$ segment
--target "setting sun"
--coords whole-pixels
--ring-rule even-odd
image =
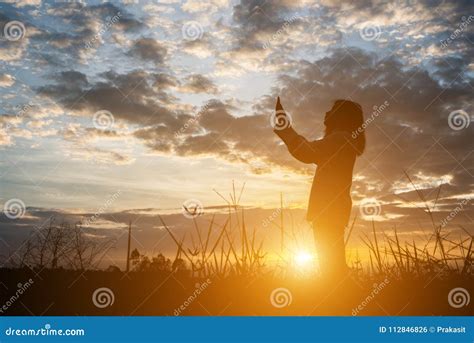
[[[306,268],[311,267],[314,262],[314,254],[312,254],[304,250],[301,250],[295,254],[294,259],[295,265],[300,268]]]

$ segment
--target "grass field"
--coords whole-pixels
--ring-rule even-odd
[[[292,227],[286,228],[282,219],[283,207],[271,221],[280,231],[281,245],[279,252],[265,252],[263,242],[256,237],[257,228],[247,229],[244,208],[239,205],[240,196],[234,189],[228,201],[228,217],[224,224],[215,224],[213,216],[205,228],[198,225],[199,207],[185,207],[184,212],[193,221],[192,235],[178,235],[160,216],[161,223],[176,246],[175,256],[148,256],[135,249],[130,253],[129,272],[124,272],[114,265],[103,271],[97,267],[107,250],[113,247],[113,242],[90,239],[80,225],[51,225],[38,236],[25,242],[23,249],[10,257],[12,267],[0,269],[2,315],[307,315],[473,315],[470,299],[474,283],[472,260],[473,237],[461,227],[463,235],[453,240],[451,231],[432,220],[433,232],[425,242],[402,241],[397,232],[381,235],[372,221],[372,231],[360,237],[365,245],[367,259],[350,258],[351,273],[331,282],[319,276],[316,262],[311,256],[288,254],[287,247],[299,238],[298,228]],[[355,219],[347,230],[346,244],[351,237]],[[434,218],[428,205],[424,210],[429,217]]]

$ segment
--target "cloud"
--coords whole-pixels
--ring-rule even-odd
[[[198,57],[202,59],[212,56],[215,48],[212,42],[213,41],[209,34],[205,32],[202,38],[194,40],[183,40],[183,50],[187,53]]]
[[[6,74],[1,74],[0,77],[0,87],[2,87],[6,88],[10,87],[15,83],[15,79],[12,75]]]
[[[88,86],[88,80],[86,75],[82,73],[75,71],[64,71],[57,75],[56,76],[52,78],[55,79],[68,87],[81,88]]]
[[[257,43],[259,34],[264,33],[273,33],[282,27],[285,21],[284,16],[288,14],[290,10],[290,2],[281,0],[274,1],[256,0],[243,0],[233,7],[233,21],[238,24],[239,30],[235,35],[239,38],[238,43],[240,47],[254,47]]]
[[[201,12],[214,13],[220,8],[227,6],[228,2],[227,0],[214,0],[203,2],[204,1],[194,0],[186,0],[186,2],[181,6],[182,10],[191,13]]]
[[[213,81],[202,75],[198,74],[193,74],[186,78],[185,83],[180,89],[180,91],[194,93],[201,93],[216,94],[218,90],[216,86]]]
[[[11,137],[8,133],[4,128],[0,128],[0,146],[8,146],[12,144]]]
[[[474,165],[468,157],[471,153],[468,142],[472,134],[470,129],[454,132],[448,124],[448,114],[456,108],[463,108],[472,114],[471,90],[460,84],[452,83],[450,88],[445,88],[436,77],[420,67],[405,68],[395,57],[381,60],[376,55],[357,49],[335,49],[331,55],[313,62],[302,60],[292,74],[280,74],[278,89],[255,106],[256,114],[235,118],[223,104],[209,107],[200,117],[199,124],[206,134],[196,137],[189,137],[175,149],[180,155],[215,153],[222,158],[247,163],[257,159],[282,168],[291,167],[295,171],[308,170],[306,166],[290,160],[285,148],[277,145],[270,128],[269,119],[277,93],[281,96],[285,107],[293,117],[295,128],[310,139],[316,139],[324,132],[322,122],[324,114],[338,97],[349,98],[362,104],[366,118],[376,118],[367,128],[368,144],[366,152],[358,161],[356,171],[371,175],[374,182],[384,185],[381,190],[390,193],[390,185],[404,177],[403,170],[412,175],[420,172],[430,174],[433,178],[442,179],[443,175],[452,174],[452,183],[458,189],[450,188],[451,193],[473,188],[470,180],[474,171]],[[372,193],[367,187],[370,183],[356,181],[354,189],[362,194]],[[381,114],[376,109],[387,101],[389,105]]]
[[[132,124],[149,125],[162,124],[168,126],[170,130],[177,129],[180,125],[180,119],[167,106],[174,102],[175,98],[167,93],[163,88],[157,89],[160,83],[168,86],[173,83],[173,77],[160,74],[149,73],[143,70],[135,70],[125,74],[119,74],[112,70],[101,75],[102,79],[94,83],[86,83],[84,77],[79,77],[83,82],[69,84],[67,74],[62,73],[56,76],[57,83],[38,88],[39,94],[50,97],[55,101],[60,102],[66,109],[71,110],[78,115],[90,117],[91,122],[94,113],[101,110],[106,110],[112,113],[115,119],[122,119]]]
[[[448,125],[448,115],[453,109],[462,108],[472,112],[471,92],[461,84],[452,83],[450,88],[445,88],[435,74],[420,67],[406,67],[395,57],[380,59],[376,54],[353,48],[349,49],[333,49],[330,54],[314,61],[300,60],[289,73],[280,73],[274,92],[263,97],[255,105],[252,113],[237,117],[234,112],[236,108],[216,99],[201,109],[190,112],[172,109],[177,99],[167,93],[178,86],[187,91],[213,93],[217,87],[203,75],[195,74],[180,81],[175,77],[164,73],[157,74],[138,69],[123,75],[110,71],[101,75],[102,80],[91,84],[85,76],[71,71],[54,76],[58,84],[42,87],[39,92],[52,96],[79,115],[92,117],[93,112],[103,109],[110,111],[116,119],[138,126],[132,135],[156,153],[184,156],[217,156],[224,160],[248,165],[251,170],[263,171],[252,167],[258,161],[267,165],[305,174],[310,174],[313,168],[294,161],[273,134],[269,119],[278,93],[285,107],[293,117],[295,127],[310,139],[317,139],[323,132],[322,118],[337,97],[348,98],[361,103],[367,118],[373,119],[367,127],[368,144],[366,153],[359,159],[355,173],[370,173],[374,182],[384,185],[379,191],[391,192],[390,185],[403,177],[403,169],[412,175],[421,172],[439,177],[449,174],[453,177],[452,183],[461,187],[470,187],[465,175],[473,172],[474,165],[465,159],[469,154],[470,130],[455,132]],[[371,193],[371,182],[361,180],[354,183],[355,193],[364,194]],[[449,154],[462,163],[463,168],[457,168]],[[389,104],[382,113],[374,110],[385,103]],[[70,79],[80,80],[71,86]],[[192,125],[182,130],[191,119]],[[178,131],[183,133],[179,138],[174,134]]]
[[[75,147],[67,152],[69,157],[73,159],[84,160],[99,164],[104,164],[125,165],[133,163],[135,159],[122,153],[118,152],[95,147],[81,146],[83,147]]]
[[[181,156],[191,163],[204,155],[244,166],[256,174],[281,172],[289,177],[309,179],[315,168],[293,160],[271,129],[270,120],[276,95],[280,95],[284,106],[293,118],[295,128],[309,139],[319,138],[324,133],[323,116],[336,98],[348,98],[361,103],[367,120],[367,151],[356,163],[353,191],[355,202],[367,196],[383,198],[390,215],[405,215],[398,192],[410,202],[416,196],[405,176],[404,171],[431,197],[442,180],[443,200],[450,205],[455,197],[471,192],[474,167],[471,156],[472,124],[463,130],[453,130],[448,124],[448,116],[453,111],[462,109],[473,116],[473,22],[460,30],[462,16],[473,12],[471,3],[417,2],[386,4],[363,1],[354,3],[327,1],[322,2],[243,0],[231,4],[223,1],[204,3],[189,1],[179,7],[178,3],[168,2],[142,10],[138,5],[124,11],[123,6],[108,4],[89,6],[81,3],[41,6],[34,16],[31,7],[13,10],[27,26],[27,36],[19,42],[2,42],[0,53],[8,65],[0,81],[8,109],[1,123],[10,123],[12,130],[0,130],[0,144],[12,149],[15,137],[27,138],[56,135],[67,143],[66,151],[73,158],[109,164],[133,163],[133,147],[167,157]],[[205,29],[202,38],[192,41],[183,39],[181,29],[185,21],[198,21]],[[114,126],[107,131],[94,128],[94,113],[104,110],[113,114]],[[380,27],[380,39],[365,41],[358,32],[368,24]],[[35,102],[21,118],[15,118],[15,106],[32,98]],[[108,27],[109,20],[119,13],[121,18]],[[2,14],[2,23],[13,18]],[[5,13],[13,13],[9,4]],[[229,89],[233,98],[227,98]]]
[[[42,29],[36,38],[40,43],[51,45],[56,52],[62,52],[62,60],[66,57],[70,61],[84,63],[94,55],[96,51],[105,41],[108,36],[118,32],[122,35],[135,33],[144,28],[144,24],[132,16],[128,11],[113,4],[109,3],[90,6],[80,3],[67,3],[60,6],[50,6],[46,12],[49,19],[57,24],[56,26],[50,25]],[[43,49],[42,54],[47,55],[54,54],[53,52]],[[61,63],[70,64],[63,60]],[[65,31],[64,27],[70,28]],[[63,29],[54,29],[58,27]]]
[[[53,122],[50,118],[50,120],[37,120],[29,121],[27,124],[28,127],[36,129],[40,129],[46,126],[48,126]]]
[[[142,38],[135,41],[130,51],[131,55],[139,58],[145,61],[150,61],[158,65],[163,64],[167,55],[167,51],[166,47],[161,44],[157,41],[153,39],[149,38]]]

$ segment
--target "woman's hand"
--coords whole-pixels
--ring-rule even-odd
[[[278,96],[277,99],[274,116],[272,118],[272,125],[275,131],[283,130],[289,127],[291,127],[291,117],[286,113],[281,104],[280,99]]]
[[[276,112],[284,112],[284,110],[281,104],[279,96],[278,95],[275,109]]]

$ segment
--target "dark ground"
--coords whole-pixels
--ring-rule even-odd
[[[0,315],[33,315],[37,316],[54,315],[171,315],[211,315],[215,316],[242,315],[256,316],[267,315],[315,315],[352,315],[354,310],[374,291],[374,280],[356,280],[351,277],[336,285],[323,285],[319,279],[277,279],[269,277],[228,277],[224,279],[212,278],[208,280],[191,278],[186,275],[166,272],[142,273],[134,272],[127,274],[120,272],[90,271],[44,270],[38,273],[29,269],[0,269]],[[471,275],[466,277],[452,276],[447,280],[428,278],[424,280],[391,280],[358,311],[357,315],[367,316],[378,315],[424,315],[428,316],[451,315],[474,315],[472,300],[468,305],[459,308],[454,308],[448,304],[448,294],[453,288],[462,287],[474,294],[474,279]],[[92,300],[94,290],[105,286],[113,291],[114,297],[113,305],[102,308],[96,307]],[[291,303],[281,308],[274,307],[270,301],[271,293],[277,288],[286,288],[291,294]],[[17,291],[19,283],[23,284],[31,278],[34,283],[5,309],[7,302]],[[196,289],[203,288],[200,294],[196,294]],[[383,278],[376,282],[380,284]]]

